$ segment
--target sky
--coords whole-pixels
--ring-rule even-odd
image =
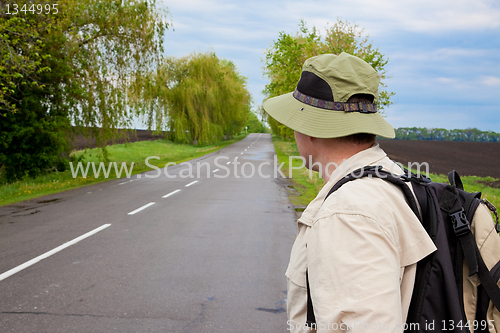
[[[242,75],[246,77],[253,102],[253,108],[257,110],[265,97],[262,92],[269,81],[263,74],[263,59],[266,51],[279,36],[281,31],[294,35],[299,31],[299,23],[303,19],[309,28],[316,27],[323,35],[326,28],[340,19],[363,28],[370,41],[389,59],[386,69],[388,77],[386,90],[397,93],[390,99],[395,103],[385,109],[386,119],[395,127],[421,127],[454,129],[477,128],[484,131],[500,132],[500,0],[382,0],[278,1],[268,0],[236,1],[214,0],[159,0],[168,10],[172,26],[165,34],[165,56],[183,57],[195,52],[214,52],[219,57],[232,60]]]

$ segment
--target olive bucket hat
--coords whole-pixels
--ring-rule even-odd
[[[322,138],[330,138],[341,137],[359,133],[368,133],[390,138],[395,138],[394,128],[377,111],[378,89],[380,78],[377,72],[367,63],[361,59],[346,53],[341,53],[340,55],[324,54],[307,59],[303,65],[301,77],[294,92],[271,98],[265,101],[263,105],[264,110],[277,121],[300,133],[313,137]],[[373,103],[347,103],[348,99],[355,94],[367,94],[373,96]]]

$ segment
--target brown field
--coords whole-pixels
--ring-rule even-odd
[[[428,162],[430,173],[445,174],[452,170],[456,170],[460,176],[476,176],[485,177],[489,176],[500,180],[500,143],[484,142],[464,142],[442,141],[420,141],[398,140],[379,140],[380,145],[385,151],[390,158],[407,166],[408,162],[419,163]]]

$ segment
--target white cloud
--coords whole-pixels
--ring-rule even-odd
[[[500,79],[499,77],[489,76],[482,76],[480,80],[480,83],[484,84],[482,85],[493,86],[500,86]]]
[[[404,51],[390,55],[390,74],[396,80],[416,80],[433,85],[439,84],[461,89],[469,89],[472,85],[483,84],[495,85],[499,79],[486,73],[496,73],[500,68],[499,66],[488,67],[488,59],[496,59],[497,50],[455,48],[451,47],[449,48],[441,48],[433,50],[418,50],[403,48]]]
[[[327,2],[318,0],[308,1],[297,0],[293,1],[266,1],[262,0],[246,1],[214,0],[187,0],[170,2],[163,0],[164,4],[169,8],[175,27],[177,19],[182,19],[181,13],[216,25],[221,24],[237,27],[245,23],[254,22],[263,24],[268,27],[273,26],[278,27],[276,32],[291,27],[296,27],[300,19],[305,19],[308,24],[323,29],[329,23],[334,23],[338,17],[344,19],[358,23],[373,35],[395,31],[404,31],[434,33],[439,33],[453,31],[479,31],[500,28],[500,7],[497,0],[380,0],[338,0]],[[258,29],[259,25],[254,25],[251,29]],[[194,27],[201,30],[203,26]]]
[[[460,84],[460,80],[453,78],[452,78],[439,77],[434,80],[438,83],[450,85],[455,85]]]
[[[432,50],[415,49],[403,48],[401,52],[391,53],[390,58],[392,60],[402,60],[407,63],[414,62],[447,62],[461,60],[460,58],[475,58],[485,56],[490,54],[492,55],[495,51],[483,49],[473,49],[453,47],[448,47],[446,48],[439,48]]]
[[[478,31],[500,27],[500,6],[493,0],[373,0],[339,0],[326,3],[322,1],[295,1],[286,3],[286,14],[293,19],[303,18],[309,23],[318,27],[325,27],[327,22],[334,23],[337,17],[352,20],[369,30],[371,35],[377,35],[394,31],[405,31],[431,33],[439,33],[453,31]]]
[[[494,29],[499,27],[500,7],[492,0],[421,0],[417,1],[411,0],[356,0],[354,4],[350,0],[351,8],[360,8],[362,21],[372,22],[373,26],[382,25],[381,29],[388,28],[414,32],[437,33],[449,31],[478,31],[488,29]]]

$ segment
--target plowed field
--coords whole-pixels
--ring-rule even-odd
[[[379,140],[380,145],[385,151],[390,158],[407,166],[409,162],[416,163],[428,162],[430,173],[445,174],[452,170],[456,170],[461,176],[478,176],[485,177],[490,176],[494,178],[500,179],[500,143],[480,142],[462,142],[440,141],[419,141],[397,140]]]

